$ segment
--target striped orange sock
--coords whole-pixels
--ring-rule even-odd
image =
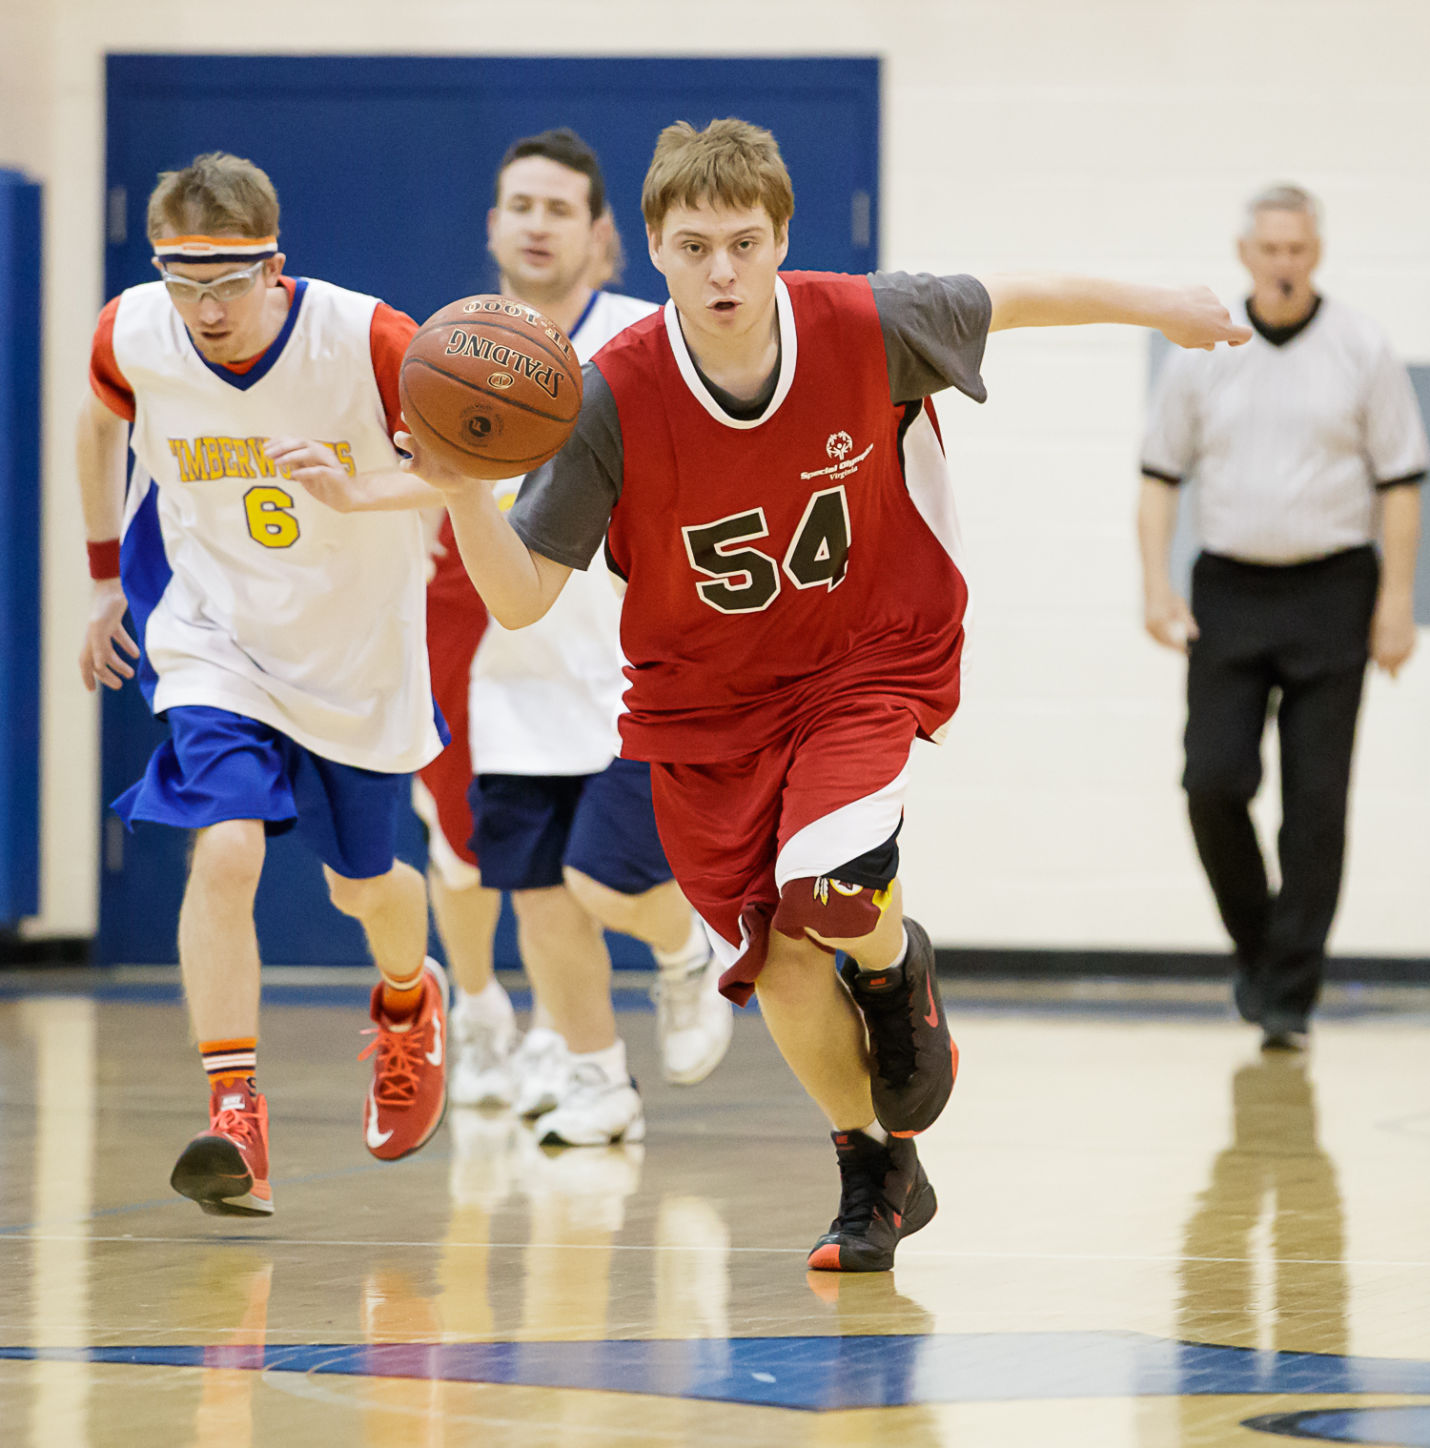
[[[232,1081],[245,1080],[251,1085],[256,1075],[256,1038],[238,1038],[225,1040],[199,1042],[199,1049],[212,1088]]]

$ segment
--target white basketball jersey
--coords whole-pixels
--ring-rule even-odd
[[[604,566],[573,572],[549,612],[534,625],[512,632],[490,619],[473,663],[470,698],[470,746],[474,772],[561,777],[601,772],[621,750],[616,722],[625,686],[620,645],[620,599]],[[619,332],[657,309],[649,302],[599,291],[570,339],[583,364]],[[494,485],[499,504],[509,508],[523,480],[516,478]]]
[[[1333,299],[1324,299],[1302,330],[1278,346],[1259,333],[1243,347],[1173,353],[1166,363],[1153,398],[1143,452],[1143,467],[1167,481],[1196,477],[1199,540],[1207,550],[1252,563],[1288,566],[1370,543],[1378,531],[1378,487],[1418,479],[1430,461],[1424,427],[1409,375],[1377,323]],[[1244,305],[1232,309],[1236,321],[1250,320]]]
[[[288,435],[327,441],[354,474],[397,467],[371,359],[370,331],[376,300],[312,279],[297,284],[286,327],[254,369],[242,375],[209,365],[198,352],[160,282],[134,287],[120,297],[113,337],[116,362],[135,393],[136,413],[131,442],[138,464],[126,507],[126,576],[142,574],[162,590],[144,625],[143,644],[158,681],[150,701],[157,712],[176,706],[207,704],[269,724],[313,752],[339,763],[384,772],[412,772],[439,753],[425,646],[425,553],[417,512],[339,514],[275,471],[261,450],[268,437]]]

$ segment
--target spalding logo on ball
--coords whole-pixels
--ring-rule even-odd
[[[407,348],[399,374],[400,401],[406,425],[424,454],[474,479],[494,480],[520,476],[552,458],[568,440],[580,409],[582,390],[581,368],[567,338],[546,317],[523,303],[503,296],[483,295],[452,302],[423,323]]]

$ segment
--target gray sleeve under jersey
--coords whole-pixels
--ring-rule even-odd
[[[975,277],[880,272],[870,276],[885,344],[892,399],[897,403],[911,402],[952,386],[979,403],[986,400],[987,392],[979,373],[993,308],[985,287]]]
[[[528,548],[568,567],[585,571],[604,540],[612,511],[620,495],[623,470],[623,451],[618,411],[612,392],[599,370],[590,362],[583,367],[583,393],[581,409],[571,437],[554,459],[525,476],[509,515],[511,525]]]
[[[598,369],[589,362],[583,369],[583,402],[572,437],[554,459],[526,476],[508,518],[528,548],[566,566],[584,571],[602,545],[611,514],[621,494],[623,451],[619,414],[611,389]],[[992,306],[983,285],[970,275],[939,277],[926,274],[876,273],[870,277],[884,340],[892,401],[906,403],[953,386],[980,403],[987,398],[980,371]]]

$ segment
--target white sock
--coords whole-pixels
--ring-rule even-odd
[[[537,1024],[533,1021],[526,1030],[524,1040],[531,1050],[550,1048],[554,1043],[564,1048],[565,1044],[564,1039],[552,1026],[544,1024]]]
[[[661,971],[682,975],[699,966],[703,966],[711,955],[710,943],[701,920],[692,912],[690,933],[685,944],[676,951],[666,952],[652,948],[652,953]]]
[[[901,924],[901,945],[897,956],[888,968],[895,969],[902,967],[907,955],[909,947],[909,940],[907,931]]]
[[[476,1017],[484,1017],[494,1013],[510,1014],[510,1004],[504,989],[493,976],[480,992],[470,993],[457,986],[454,990],[455,1003],[453,1009],[454,1013],[470,1014]]]
[[[569,1059],[573,1072],[584,1063],[591,1063],[598,1066],[606,1078],[613,1082],[622,1083],[629,1079],[625,1043],[619,1036],[612,1045],[597,1051],[577,1054],[573,1052]]]
[[[888,1133],[879,1123],[876,1118],[872,1123],[861,1129],[861,1133],[880,1144],[885,1145],[888,1141]]]
[[[908,952],[909,942],[906,929],[901,926],[901,946],[897,956],[891,963],[883,967],[872,967],[856,961],[859,971],[869,973],[876,973],[886,970],[891,971],[899,969],[903,964]]]

